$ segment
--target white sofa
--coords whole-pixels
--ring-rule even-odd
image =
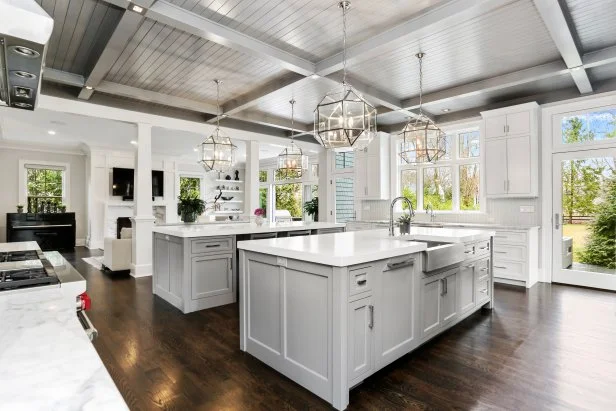
[[[110,237],[104,238],[104,249],[103,268],[112,271],[123,271],[130,270],[132,258],[132,228],[122,228],[120,234],[120,239]]]

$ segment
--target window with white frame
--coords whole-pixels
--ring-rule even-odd
[[[36,163],[22,162],[23,166],[23,191],[25,194],[26,210],[29,212],[56,212],[62,206],[66,206],[68,195],[67,181],[68,165],[64,164]]]
[[[481,210],[480,176],[480,135],[478,127],[473,127],[447,132],[446,154],[434,164],[408,164],[398,156],[400,193],[411,201],[415,209],[424,210],[430,205],[436,210],[452,212],[475,212]],[[398,153],[400,153],[402,144],[401,141],[398,145]]]
[[[260,208],[266,209],[266,216],[272,220],[283,219],[303,220],[305,218],[304,207],[304,203],[317,196],[318,190],[318,163],[311,163],[308,170],[302,173],[302,175],[294,177],[288,173],[283,174],[277,171],[276,166],[276,162],[270,162],[264,161],[259,172],[259,202]]]

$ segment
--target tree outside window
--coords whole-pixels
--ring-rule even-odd
[[[423,199],[424,209],[428,204],[432,205],[434,210],[452,210],[453,208],[452,196],[453,192],[452,181],[452,170],[448,167],[434,167],[424,169],[423,178],[424,185],[423,192]]]
[[[411,169],[401,170],[401,179],[402,195],[411,201],[412,205],[415,210],[417,209],[417,170]],[[408,209],[408,205],[404,202],[402,202],[402,207],[404,210]]]
[[[479,170],[479,164],[460,165],[459,172],[460,200],[460,210],[467,211],[475,211],[480,209],[480,193],[479,189],[480,185]]]
[[[260,170],[259,173],[259,182],[264,183],[268,181],[268,174],[267,170]]]
[[[191,197],[192,198],[201,198],[200,188],[201,182],[200,178],[194,177],[180,177],[180,197],[183,198]]]
[[[31,168],[27,168],[26,172],[27,176],[27,208],[29,212],[40,212],[44,210],[56,209],[62,204],[63,196],[63,177],[64,171],[57,169]]]

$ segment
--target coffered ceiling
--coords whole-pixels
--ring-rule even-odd
[[[289,99],[297,100],[295,128],[305,135],[312,131],[313,110],[324,94],[339,85],[342,66],[342,18],[335,0],[117,0],[35,0],[56,20],[46,57],[45,82],[63,85],[63,92],[82,101],[109,95],[108,102],[130,100],[158,111],[167,106],[171,117],[181,110],[200,115],[204,122],[213,122],[217,113],[215,79],[222,79],[221,102],[226,116],[221,123],[229,127],[258,127],[259,131],[278,135],[291,129]],[[616,11],[612,0],[398,0],[383,1],[353,0],[348,16],[348,71],[351,82],[379,111],[378,121],[386,131],[393,130],[418,110],[419,98],[417,52],[424,51],[424,111],[442,122],[478,114],[483,109],[513,102],[536,101],[543,103],[616,88]],[[134,4],[144,8],[142,15],[131,10]]]

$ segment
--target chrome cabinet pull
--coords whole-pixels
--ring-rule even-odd
[[[558,230],[560,227],[560,215],[559,213],[555,213],[554,222],[555,229]]]
[[[489,270],[487,269],[489,268],[480,268],[480,271],[484,271],[484,272]]]
[[[213,248],[220,247],[220,244],[208,244],[207,243],[206,248]]]
[[[411,265],[414,265],[415,258],[412,258],[410,259],[395,263],[387,263],[387,267],[390,269],[402,268],[403,267]]]
[[[506,267],[502,266],[498,266],[494,265],[494,268],[504,269],[508,269]]]
[[[445,294],[445,281],[444,279],[440,279],[441,283],[441,294],[439,295],[444,296]]]
[[[373,305],[369,305],[368,308],[369,308],[370,318],[369,323],[368,325],[370,329],[373,329],[374,325],[374,307]]]
[[[472,264],[467,266],[464,268],[468,268],[471,269],[475,267],[475,266],[476,265]]]
[[[367,281],[366,279],[361,279],[363,280],[358,280],[357,283],[357,285],[363,286],[364,285],[368,282]]]
[[[448,279],[446,278],[444,279],[445,289],[445,296],[448,292]]]

